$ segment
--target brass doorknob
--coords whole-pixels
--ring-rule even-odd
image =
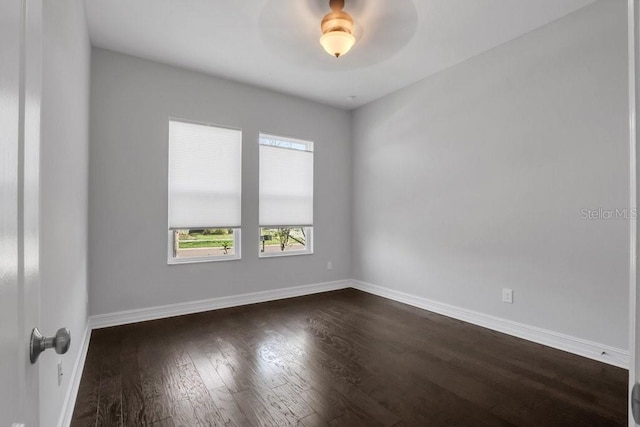
[[[40,354],[49,348],[55,348],[56,353],[61,354],[65,354],[69,349],[71,340],[70,331],[68,328],[60,328],[54,337],[44,337],[36,326],[32,331],[30,343],[30,360],[33,365],[36,362]]]

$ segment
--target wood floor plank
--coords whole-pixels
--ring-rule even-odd
[[[86,369],[83,373],[80,384],[72,419],[82,420],[82,425],[96,424],[99,399],[100,377],[99,370]]]
[[[347,404],[344,401],[344,397],[330,386],[326,386],[318,385],[319,391],[313,388],[302,393],[301,396],[310,407],[326,421],[332,420],[339,417],[345,413]]]
[[[209,392],[195,367],[192,363],[185,363],[179,367],[180,376],[186,389],[189,390],[188,398],[192,406],[195,418],[200,425],[225,425],[225,422]],[[235,425],[232,421],[231,425]]]
[[[171,421],[176,427],[180,427],[201,426],[201,422],[197,419],[190,401],[188,400],[180,400],[182,401],[172,402],[170,409],[171,415]]]
[[[146,397],[144,400],[144,418],[147,423],[151,423],[170,418],[172,413],[172,406],[168,399],[165,395],[160,395],[158,396]]]
[[[100,386],[99,398],[97,415],[96,426],[119,426],[123,425],[122,410],[122,394],[121,377],[118,375],[113,375],[110,371],[106,376],[102,378]]]
[[[300,420],[299,425],[306,427],[328,427],[329,425],[318,413],[313,413]]]
[[[72,418],[82,422],[76,425],[95,425],[97,416],[99,392],[102,362],[100,355],[103,350],[104,344],[97,339],[92,342],[90,341],[80,384]]]
[[[274,389],[260,388],[254,388],[252,391],[256,397],[265,408],[278,426],[296,425],[300,417],[295,416],[273,390]]]
[[[93,415],[89,416],[82,416],[78,417],[74,416],[71,421],[70,423],[70,427],[95,427],[96,425],[96,415]]]
[[[256,356],[250,356],[248,352],[240,346],[232,336],[225,339],[219,338],[215,341],[222,353],[233,366],[236,371],[241,371],[249,375],[252,381],[258,385],[270,388],[279,386],[284,384],[286,380],[283,376],[278,374],[265,365],[258,366],[257,362],[263,362]]]
[[[148,425],[154,427],[175,427],[175,423],[174,423],[172,418],[168,417],[170,418],[165,418],[160,420],[149,423]]]
[[[137,354],[134,352],[130,352],[127,357],[123,359],[123,364],[121,370],[121,377],[122,395],[127,397],[122,402],[122,412],[123,424],[126,426],[137,426],[142,425],[148,422],[145,412],[145,404],[142,389],[141,377],[138,362]]]
[[[166,393],[162,377],[162,359],[154,356],[156,355],[154,340],[148,339],[138,352],[138,367],[140,370],[141,390],[144,404],[144,419],[148,423],[169,419],[171,415],[171,404]]]
[[[209,354],[208,356],[210,361],[216,372],[220,377],[227,388],[233,393],[246,390],[252,388],[254,383],[250,377],[245,373],[239,371],[237,365],[233,361],[229,361],[219,350],[218,352]]]
[[[293,416],[298,420],[307,417],[315,412],[292,385],[288,384],[284,384],[272,390],[275,394]]]
[[[204,384],[209,390],[224,386],[224,382],[215,369],[210,360],[200,346],[192,345],[188,347],[188,352],[194,365]]]
[[[627,371],[351,289],[96,330],[92,334],[71,426],[114,426],[143,425],[166,426],[325,426],[329,425],[438,426],[626,426]]]
[[[281,425],[275,420],[273,418],[270,413],[261,401],[252,390],[246,389],[233,394],[235,400],[249,421],[250,425],[262,427],[275,427]]]
[[[271,370],[284,379],[284,383],[288,385],[299,393],[312,388],[311,381],[306,372],[296,368],[297,365],[291,362],[293,355],[283,350],[277,341],[272,335],[267,338],[262,340],[260,348],[256,349],[262,361],[269,366]]]
[[[249,421],[243,411],[241,410],[233,396],[225,386],[222,386],[217,388],[209,390],[210,395],[220,415],[222,421],[222,425],[231,427],[232,426],[243,426],[250,425]]]
[[[342,426],[346,427],[353,426],[384,426],[385,424],[378,421],[369,417],[363,417],[356,412],[351,410],[352,409],[347,409],[343,415],[332,420],[328,424],[331,426]]]

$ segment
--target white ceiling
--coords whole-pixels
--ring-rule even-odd
[[[329,11],[328,0],[85,0],[92,45],[294,95],[347,109],[362,105],[531,31],[591,3],[596,0],[346,0],[345,10],[353,15],[357,42],[351,52],[337,60],[324,52],[319,43],[321,18]]]

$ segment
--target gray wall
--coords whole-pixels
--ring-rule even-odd
[[[88,178],[90,45],[85,20],[84,1],[79,0],[44,1],[43,32],[43,81],[41,129],[41,276],[41,330],[47,335],[53,335],[58,327],[66,326],[72,330],[72,344],[68,353],[62,356],[49,351],[40,357],[40,417],[42,426],[54,425],[60,413],[65,396],[70,386],[71,373],[79,351],[87,320],[88,298],[87,269]],[[62,359],[65,373],[61,387],[57,383],[57,359]]]
[[[625,349],[627,344],[629,228],[626,220],[590,221],[581,219],[581,208],[627,208],[629,195],[626,35],[626,2],[603,0],[506,44],[358,109],[354,114],[353,278],[427,298]],[[514,305],[501,303],[501,288],[514,288]]]
[[[351,193],[350,114],[344,111],[288,96],[100,49],[94,49],[92,54],[89,228],[90,314],[98,314],[344,279],[350,277],[350,197]],[[213,262],[182,265],[167,265],[167,168],[168,120],[170,116],[240,128],[243,133],[242,258],[238,261]],[[311,140],[315,142],[315,184],[314,255],[258,259],[258,131]],[[333,271],[326,270],[327,261],[333,261]]]

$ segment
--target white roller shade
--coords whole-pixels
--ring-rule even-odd
[[[259,223],[260,227],[289,226],[313,226],[313,160],[312,143],[304,141],[282,144],[283,146],[265,145],[262,141],[273,143],[278,137],[266,137],[261,134],[260,155],[259,188]],[[287,146],[301,148],[300,149],[282,147]]]
[[[169,229],[226,228],[241,227],[241,168],[242,136],[240,130],[222,128],[206,125],[170,120],[169,127]]]

